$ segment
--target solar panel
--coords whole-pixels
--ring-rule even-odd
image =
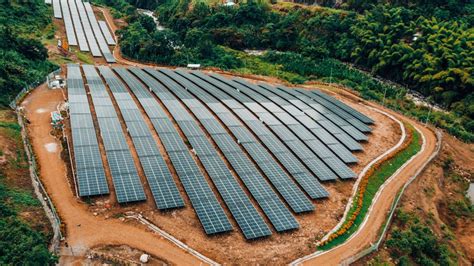
[[[105,40],[92,8],[89,2],[84,2],[84,5],[93,31],[99,47],[107,63],[115,63],[116,61],[111,52]]]
[[[317,187],[324,190],[314,176],[311,175],[307,170],[285,146],[258,121],[252,113],[245,109],[237,108],[232,108],[232,105],[227,105],[238,117],[242,119],[245,123],[277,158],[295,179],[305,190],[312,198],[327,197],[328,193],[316,193],[315,187]],[[224,88],[229,87],[224,83],[220,82],[200,72],[192,72],[192,75],[201,79],[209,84],[213,85],[215,89],[220,89],[230,94],[226,97],[235,93],[235,90]],[[203,89],[208,90],[209,86],[202,86]],[[208,93],[212,93],[216,90],[209,90]],[[221,101],[226,104],[224,100]]]
[[[155,128],[183,185],[186,192],[206,233],[211,234],[228,231],[232,230],[232,226],[208,184],[205,178],[201,173],[198,166],[191,156],[186,146],[172,125],[166,115],[163,118],[152,120]],[[116,68],[114,69],[126,83],[134,94],[137,96],[145,111],[148,115],[160,113],[164,114],[164,112],[148,90],[129,72],[122,68]],[[171,151],[173,147],[179,147],[175,151]],[[163,127],[158,128],[158,126],[168,125]]]
[[[346,163],[355,163],[358,161],[356,157],[346,149],[343,145],[339,144],[330,144],[332,145],[328,145],[328,146],[340,159]]]
[[[85,90],[79,66],[80,65],[68,64],[68,76],[67,80],[68,88],[68,96],[69,100],[76,103],[71,104],[69,110],[70,114],[74,159],[77,183],[79,196],[90,196],[108,194],[109,190],[107,183],[100,153],[98,145],[97,138],[87,100],[84,102]]]
[[[248,129],[232,114],[227,110],[226,116],[221,120],[229,129],[250,155],[292,208],[296,212],[310,211],[314,209],[312,205],[306,198],[299,189],[289,178],[280,166],[276,162],[262,145],[258,143]],[[224,153],[227,158],[231,157],[235,157],[234,159],[238,160],[238,148],[233,141],[231,137],[226,134],[214,136],[214,140]],[[206,103],[206,99],[202,96],[211,97],[204,89],[209,86],[196,86],[202,82],[199,79],[185,72],[177,71],[177,73],[187,80],[195,82],[192,84],[186,81],[186,88],[191,92]],[[251,173],[256,171],[252,168],[247,168],[247,170],[241,168],[240,175],[242,172]],[[247,166],[251,164],[244,162],[237,164],[237,167]],[[225,113],[218,113],[219,118]],[[317,187],[324,190],[318,183]],[[314,185],[310,181],[307,185]],[[184,81],[181,77],[179,81]],[[232,150],[228,147],[234,147]],[[318,182],[313,178],[316,184]],[[217,99],[212,98],[215,102]]]
[[[352,178],[356,178],[356,174],[336,157],[330,157],[325,159],[325,162],[329,165],[340,178],[345,179]]]
[[[316,91],[312,92],[320,96],[333,103],[350,114],[351,114],[363,122],[369,124],[373,124],[374,122],[372,119],[366,116],[349,106],[337,100],[330,96],[318,91]]]
[[[264,179],[253,166],[253,165],[239,148],[235,157],[230,157],[226,153],[226,158],[239,175],[244,183],[263,210],[267,217],[272,217],[271,221],[277,230],[286,230],[293,229],[298,227],[297,221],[274,193]],[[256,219],[260,217],[256,211],[250,210],[245,210],[256,214],[242,217],[238,216],[234,216],[242,230],[245,231],[250,229],[249,225],[259,228],[266,228],[263,232],[267,235],[271,234],[263,219],[259,223]],[[185,92],[178,84],[169,77],[156,71],[147,69],[148,73],[157,78],[180,97],[193,97]],[[242,200],[250,202],[241,189],[239,185],[231,175],[230,171],[226,171],[229,172],[224,176],[228,176],[226,189],[233,188],[237,193],[232,195],[229,201],[236,197]],[[208,162],[220,162],[221,167],[224,168],[223,161],[209,160],[206,158],[210,157],[219,158],[215,150],[211,148],[205,150],[204,160],[201,160],[206,169],[210,168],[209,172],[212,179],[212,169],[217,166],[213,164],[208,164]],[[226,132],[220,124],[213,120],[202,119],[201,121],[204,127],[213,135],[212,131],[226,133]],[[189,90],[192,85],[172,72],[163,71],[168,75],[172,75],[172,77],[178,79],[182,86],[185,85]],[[251,205],[242,204],[236,207],[238,209],[230,212],[240,212],[239,209],[245,206],[254,206],[249,203]],[[193,146],[199,158],[199,147]],[[214,151],[215,155],[207,154],[210,151]],[[241,167],[249,167],[251,168],[247,171]],[[280,215],[272,216],[276,211]],[[246,238],[254,238],[254,236],[246,236]],[[274,199],[267,199],[273,195]],[[215,182],[217,187],[219,183]],[[189,139],[192,144],[193,140]],[[234,141],[233,145],[237,145]],[[219,181],[223,178],[219,177]]]
[[[91,52],[94,57],[98,57],[102,56],[100,50],[98,46],[93,32],[83,4],[82,0],[75,0],[80,18],[82,23],[83,29]]]
[[[113,37],[111,32],[109,29],[106,21],[98,21],[100,28],[106,40],[108,45],[116,45],[116,43],[114,37]]]
[[[53,7],[53,11],[54,17],[59,19],[62,18],[61,8],[60,4],[60,0],[52,0]],[[50,2],[52,1],[50,0],[49,0]]]
[[[94,145],[89,146],[76,146],[74,150],[74,154],[75,158],[77,174],[84,170],[85,171],[90,168],[94,168],[103,169],[102,161],[100,158],[100,152],[98,146]],[[79,178],[79,183],[86,182],[90,182],[90,180],[82,180]],[[107,183],[105,179],[101,180],[100,179],[100,183]],[[107,191],[106,195],[109,192]]]
[[[306,129],[302,128],[295,130],[285,130],[286,126],[278,128],[281,123],[277,118],[277,114],[271,114],[262,107],[263,111],[257,114],[264,123],[270,126],[270,128],[275,129],[273,132],[294,152],[296,156],[302,160],[312,172],[322,180],[332,180],[336,178],[334,174],[320,159],[316,157],[316,153],[308,148],[300,139],[296,138],[296,136],[304,140],[308,139],[307,135],[312,135]],[[216,74],[211,74],[211,76],[225,83],[249,97],[248,102],[243,103],[250,108],[257,110],[255,106],[264,101],[268,101],[266,98],[258,94],[249,87],[257,87],[249,84],[244,86],[237,82],[232,82],[228,81]]]
[[[334,135],[340,142],[341,143],[351,151],[362,151],[363,149],[362,145],[360,144],[348,135],[343,133],[335,133]]]
[[[75,0],[68,0],[69,7],[71,14],[71,16],[76,34],[77,40],[79,45],[79,49],[82,51],[89,51],[89,47],[85,36],[84,33],[78,11],[76,5]]]
[[[241,143],[252,143],[256,142],[256,139],[252,136],[254,135],[249,134],[247,130],[242,126],[233,126],[229,127],[229,129],[233,134],[240,144]]]
[[[104,146],[106,150],[107,159],[111,172],[117,199],[119,203],[123,203],[135,201],[145,200],[146,198],[140,179],[123,132],[120,129],[120,123],[117,116],[112,114],[116,111],[113,106],[96,108],[96,113],[98,117],[103,117],[104,112],[110,118],[98,119],[101,135],[103,136]],[[107,90],[93,65],[84,65],[83,69],[90,88],[93,103],[104,94],[99,93]]]
[[[77,41],[74,29],[73,20],[72,22],[71,14],[69,10],[68,0],[61,0],[60,5],[61,5],[62,13],[64,21],[67,39],[68,40],[68,44],[74,46],[78,44]]]
[[[94,125],[91,117],[90,114],[86,113],[87,114],[81,114],[71,113],[70,115],[71,125],[75,128],[94,128]]]

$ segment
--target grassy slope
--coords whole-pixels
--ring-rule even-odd
[[[50,264],[56,260],[48,251],[48,241],[52,234],[49,222],[40,203],[34,193],[30,178],[26,156],[23,146],[21,135],[21,127],[15,122],[16,115],[11,111],[0,111],[0,156],[3,160],[0,164],[0,251],[0,264],[22,264],[34,262],[40,265]]]

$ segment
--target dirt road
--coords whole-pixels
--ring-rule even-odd
[[[368,220],[355,235],[342,245],[313,257],[303,262],[304,265],[338,265],[346,259],[358,253],[367,247],[377,239],[378,233],[386,219],[386,215],[389,210],[396,195],[402,186],[409,180],[431,155],[436,149],[437,140],[435,134],[429,129],[417,122],[403,117],[396,113],[386,109],[383,110],[393,115],[398,119],[408,121],[416,126],[424,136],[426,141],[425,149],[413,160],[389,183],[384,188],[378,199],[374,204]],[[380,106],[372,105],[373,107],[380,108]]]
[[[50,112],[56,110],[57,105],[63,101],[62,90],[51,91],[43,84],[28,95],[22,105],[25,109],[27,118],[29,120],[28,131],[40,167],[40,176],[66,227],[66,240],[70,250],[76,250],[75,255],[82,256],[76,251],[84,251],[98,245],[119,245],[124,244],[144,251],[166,261],[182,265],[194,265],[203,263],[197,258],[164,239],[130,224],[116,219],[107,219],[95,216],[87,210],[86,204],[77,201],[67,182],[65,165],[60,156],[61,150],[61,143],[50,134],[52,128],[50,124]],[[57,148],[51,150],[52,146]],[[72,261],[61,261],[67,263]],[[62,260],[69,257],[65,256]]]

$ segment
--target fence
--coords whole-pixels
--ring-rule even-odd
[[[9,103],[10,108],[15,110],[17,107],[18,102],[25,96],[28,92],[37,87],[42,83],[46,81],[49,86],[49,80],[53,78],[61,72],[61,68],[59,68],[45,76],[43,79],[31,83],[22,89],[13,100]]]
[[[27,131],[25,127],[22,111],[17,108],[19,101],[30,91],[45,81],[47,81],[49,85],[49,80],[53,78],[61,72],[61,68],[59,68],[45,76],[42,80],[39,80],[30,84],[21,90],[9,105],[13,109],[16,111],[18,123],[21,127],[21,131],[25,152],[27,156],[32,183],[35,193],[52,225],[53,231],[53,236],[50,247],[50,250],[58,255],[60,242],[62,238],[61,227],[61,221],[51,200],[39,177],[37,164],[32,147],[30,143]]]
[[[394,213],[403,194],[407,187],[421,174],[428,164],[432,162],[438,155],[441,148],[442,136],[442,132],[439,130],[436,131],[437,141],[437,145],[436,150],[424,164],[417,171],[401,189],[393,203],[388,216],[387,220],[383,229],[377,242],[369,247],[353,256],[348,258],[341,263],[341,265],[349,265],[368,255],[373,252],[378,250],[387,232],[391,222],[393,218]]]
[[[41,203],[51,223],[53,230],[54,235],[52,240],[50,249],[57,254],[59,251],[59,245],[62,238],[61,227],[61,221],[51,200],[39,177],[37,164],[29,138],[24,124],[24,120],[23,116],[20,111],[17,111],[18,122],[21,127],[21,132],[25,150],[28,160],[30,171],[30,175],[32,179],[32,184],[34,188],[37,197]]]

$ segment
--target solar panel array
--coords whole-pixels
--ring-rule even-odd
[[[107,63],[115,63],[116,61],[108,45],[115,45],[116,43],[109,30],[105,21],[100,21],[100,25],[98,22],[92,8],[91,4],[88,2],[84,2],[81,0],[52,0],[54,16],[56,18],[63,18],[65,26],[68,44],[71,46],[75,46],[79,45],[79,51],[90,51],[94,57],[99,57],[103,56]]]
[[[217,75],[211,75],[212,79],[218,85],[219,89],[225,91],[233,100],[242,104],[245,109],[244,116],[248,116],[248,112],[254,114],[254,120],[257,115],[259,119],[251,121],[248,126],[252,129],[257,136],[261,136],[264,138],[271,138],[275,144],[272,145],[278,145],[283,142],[319,179],[324,181],[329,180],[335,180],[337,177],[335,173],[328,167],[313,153],[291,132],[282,127],[277,128],[281,123],[261,106],[248,96],[240,92],[240,89],[246,89],[238,83],[232,82]],[[264,123],[267,127],[263,127],[260,122]],[[275,142],[279,138],[281,142]],[[275,133],[270,136],[269,132]]]
[[[142,70],[136,69],[131,70],[150,87],[158,98],[161,100],[180,127],[200,161],[206,170],[230,211],[247,239],[251,239],[271,235],[270,230],[252,203],[231,172],[207,138],[205,134],[193,118],[175,96],[163,86],[156,82],[150,81],[150,76],[146,79],[146,74]],[[172,90],[177,89],[177,86],[165,78],[159,81],[166,82],[168,88]],[[287,224],[274,222],[275,227],[282,230],[290,225]],[[146,69],[153,75],[159,74],[157,71]],[[279,217],[274,217],[280,221]]]
[[[363,133],[335,115],[332,110],[325,107],[313,101],[308,97],[296,90],[294,90],[279,88],[281,89],[269,89],[274,92],[290,98],[292,103],[328,131],[331,138],[338,141],[326,141],[325,144],[342,158],[345,163],[352,163],[357,161],[355,157],[351,154],[349,150],[353,151],[362,150],[362,147],[355,140],[362,141],[368,139]],[[343,146],[344,145],[350,150],[345,149]]]
[[[96,39],[93,32],[83,3],[82,0],[75,0],[78,10],[82,24],[90,49],[91,52],[94,57],[101,57],[102,55],[96,41]]]
[[[112,63],[116,62],[116,61],[111,52],[103,35],[102,34],[101,30],[94,13],[91,4],[88,2],[84,2],[84,5],[96,39],[98,43],[100,49],[107,63]]]
[[[298,90],[298,92],[310,98],[323,107],[321,109],[325,111],[327,110],[331,110],[332,114],[339,118],[339,121],[343,121],[347,124],[349,124],[356,128],[360,131],[366,133],[371,132],[371,128],[364,123],[370,123],[371,119],[352,108],[346,105],[340,105],[339,101],[323,93],[317,92],[317,91],[312,93],[309,91],[302,90]]]
[[[314,206],[311,200],[330,196],[319,181],[352,178],[356,175],[345,163],[357,162],[351,151],[362,149],[358,142],[367,140],[365,133],[370,132],[371,119],[345,106],[326,94],[282,87],[275,88],[265,84],[256,85],[240,79],[229,80],[215,74],[207,75],[197,71],[192,72],[150,69],[98,67],[100,75],[94,66],[86,65],[83,69],[89,88],[117,198],[120,203],[147,199],[130,148],[135,150],[158,209],[184,207],[184,202],[171,172],[176,173],[206,233],[213,234],[232,230],[232,225],[208,182],[212,182],[223,202],[247,239],[264,237],[272,234],[263,214],[278,232],[296,229],[300,226],[293,214],[314,211]],[[90,108],[78,65],[69,65],[68,75],[72,136],[80,195],[86,196],[109,193]],[[163,146],[162,151],[151,129],[148,119]],[[125,132],[129,132],[131,143],[127,142]],[[163,152],[167,154],[170,164],[166,163]]]
[[[82,77],[79,65],[70,64],[67,66],[68,76],[67,82],[68,86],[69,112],[71,125],[75,167],[78,190],[79,196],[90,196],[108,194],[109,191],[103,166],[94,126],[85,89],[83,84]]]
[[[107,42],[107,44],[112,45],[116,45],[115,39],[114,39],[112,34],[107,25],[106,21],[98,21],[99,25],[104,36]]]
[[[129,87],[140,103],[151,121],[172,163],[204,229],[207,234],[213,234],[232,230],[232,226],[229,221],[213,192],[190,153],[186,145],[171,121],[149,91],[129,72],[123,68],[114,68],[115,72],[120,76]],[[153,81],[151,78],[147,86],[153,86]]]
[[[236,141],[229,135],[225,129],[219,122],[215,120],[213,114],[199,101],[189,92],[196,91],[197,87],[188,80],[172,71],[168,70],[160,70],[164,74],[156,73],[155,77],[160,77],[160,82],[167,80],[168,84],[177,85],[172,90],[192,112],[201,123],[234,169],[267,215],[270,210],[272,215],[276,208],[286,208],[281,201],[273,201],[269,202],[268,198],[278,199],[278,197],[254,165],[243,152]],[[314,210],[314,206],[298,187],[293,182],[285,182],[288,178],[278,178],[270,172],[276,169],[269,167],[261,166],[268,174],[272,182],[294,211],[298,213]],[[174,81],[171,81],[162,74],[166,75]],[[282,211],[285,215],[289,211]],[[279,220],[277,224],[283,224]],[[284,221],[285,224],[289,221]]]
[[[184,206],[184,202],[181,197],[177,187],[170,172],[148,127],[139,109],[124,85],[115,75],[110,68],[101,65],[99,68],[100,73],[104,78],[116,100],[118,106],[125,122],[129,133],[135,146],[138,156],[154,198],[157,205],[158,209],[164,209],[175,208]]]
[[[234,90],[225,84],[206,75],[200,72],[193,72],[192,74],[214,87],[210,90],[208,86],[201,86],[221,100],[221,102],[234,112],[236,116],[240,118],[250,129],[262,143],[266,146],[293,177],[302,188],[314,199],[328,196],[328,194],[320,185],[315,176],[311,174],[287,147],[253,114],[247,110],[245,106],[233,99],[230,95],[236,93]],[[232,127],[231,131],[238,135],[239,140],[247,142],[246,138],[240,132],[240,128]],[[220,112],[218,110],[214,112]],[[219,90],[220,87],[222,91]]]
[[[103,83],[94,66],[90,65],[83,65],[84,74],[87,80],[99,126],[105,150],[115,189],[116,196],[119,203],[123,203],[137,201],[145,200],[146,198],[137,170],[118,117],[110,97]]]
[[[197,98],[203,101],[214,113],[227,127],[232,134],[252,158],[292,209],[296,213],[308,211],[312,211],[314,208],[303,193],[284,170],[272,156],[270,153],[245,126],[236,115],[216,98],[209,93],[209,91],[213,92],[210,86],[203,85],[203,81],[198,78],[183,71],[175,72],[190,81],[192,81],[194,85],[187,83],[180,82]],[[328,193],[317,180],[306,172],[302,177],[296,174],[296,180],[308,194],[312,199],[327,197]],[[228,139],[217,139],[218,144],[224,152],[231,151]],[[196,113],[197,108],[190,108]]]
[[[243,80],[236,81],[249,89],[248,93],[254,95],[254,99],[259,101],[268,110],[293,132],[299,138],[306,143],[309,148],[328,166],[341,178],[351,178],[356,176],[344,163],[352,163],[357,162],[357,158],[331,135],[324,126],[322,127],[314,123],[312,130],[300,121],[307,117],[302,111],[296,109],[283,98],[274,94],[269,91],[265,90],[261,87],[248,83]],[[334,146],[338,148],[337,152],[333,152],[324,148],[323,141],[332,151]],[[357,147],[361,145],[354,140],[349,139],[350,143],[354,142]]]

